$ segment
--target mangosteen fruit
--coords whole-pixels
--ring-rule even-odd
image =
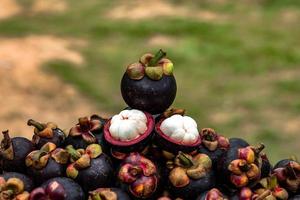
[[[290,192],[290,193],[295,194],[300,193],[300,166],[299,162],[296,161],[291,159],[285,159],[280,161],[274,166],[273,171],[274,175],[275,174],[280,185],[282,186]]]
[[[3,139],[1,142],[0,150],[2,170],[7,171],[11,171],[23,173],[26,171],[25,160],[27,154],[31,152],[34,148],[33,143],[29,140],[23,137],[16,137],[10,138],[8,130],[2,132],[3,134]]]
[[[79,118],[78,122],[75,126],[71,128],[67,137],[65,141],[65,145],[72,145],[75,149],[84,148],[84,149],[90,144],[97,143],[101,143],[103,135],[103,127],[106,121],[105,119],[97,115],[93,115],[89,118],[87,117],[83,117]]]
[[[4,173],[0,175],[0,178],[2,181],[0,181],[1,182],[3,182],[3,180],[1,178],[3,178],[6,183],[9,179],[14,178],[22,181],[24,186],[23,192],[24,191],[25,191],[29,192],[33,190],[34,188],[34,183],[32,179],[28,176],[24,174],[16,172],[4,172]],[[0,188],[2,188],[1,185]]]
[[[119,113],[120,114],[115,115],[105,123],[104,128],[104,138],[105,142],[110,149],[109,151],[114,158],[122,160],[131,152],[142,152],[150,144],[152,137],[152,133],[155,125],[154,120],[151,114],[136,109],[124,110]]]
[[[225,137],[218,134],[214,129],[208,128],[203,128],[200,133],[201,143],[198,150],[199,153],[203,153],[207,155],[211,158],[213,165],[213,166],[216,170],[217,167],[217,164],[224,154],[229,148],[230,144],[229,145],[229,140]]]
[[[300,200],[300,194],[296,195],[295,195],[289,198],[289,200]]]
[[[89,192],[89,196],[88,200],[99,200],[103,199],[108,200],[130,200],[130,198],[127,193],[118,188],[99,188],[95,190]]]
[[[56,148],[56,146],[54,143],[48,142],[39,150],[37,150],[30,152],[27,156],[25,160],[25,163],[27,167],[27,174],[33,177],[36,182],[37,183],[41,183],[51,178],[56,177],[63,176],[65,175],[66,165],[68,161],[69,157],[69,155],[67,151],[61,148]]]
[[[160,176],[158,172],[157,166],[149,159],[143,156],[136,152],[132,152],[123,161],[117,173],[117,185],[122,189],[128,193],[132,199],[154,199],[160,189],[159,185],[160,181]]]
[[[242,147],[230,147],[229,149],[220,161],[218,171],[219,169],[220,180],[224,182],[224,187],[234,190],[240,188],[248,186],[250,187],[256,184],[259,179],[260,181],[261,175],[261,152],[264,148],[264,144],[261,144],[256,147],[252,146]]]
[[[89,144],[86,149],[77,149],[76,151],[72,145],[67,146],[66,149],[69,152],[71,164],[69,164],[66,170],[66,173],[68,177],[73,179],[81,185],[86,192],[89,191],[94,190],[100,187],[109,187],[112,185],[113,177],[114,177],[112,165],[110,158],[102,152],[101,146],[98,144]]]
[[[231,148],[241,147],[245,147],[249,146],[249,143],[243,139],[239,138],[230,138],[229,140],[229,144]]]
[[[148,112],[152,114],[158,114],[164,112],[173,102],[175,98],[177,89],[176,81],[173,74],[173,64],[170,60],[166,58],[166,53],[160,50],[154,55],[148,53],[143,55],[137,63],[130,64],[125,72],[121,81],[121,89],[122,97],[129,107],[136,109],[141,110]]]
[[[272,169],[273,168],[271,163],[268,158],[266,154],[262,152],[261,155],[262,162],[261,169],[261,178],[269,177],[271,173]]]
[[[184,109],[172,109],[164,112],[163,116],[155,126],[155,136],[154,140],[155,144],[165,151],[176,154],[180,151],[187,153],[194,151],[199,148],[201,141],[200,135],[198,131],[197,124],[194,119],[188,116],[184,116]]]
[[[48,180],[42,184],[42,185],[31,192],[29,200],[85,200],[85,195],[80,185],[76,183],[76,182],[69,178],[63,177],[57,177]]]
[[[216,183],[216,178],[213,170],[212,169],[212,162],[208,155],[204,154],[197,153],[194,155],[187,154],[180,151],[173,161],[167,161],[167,168],[169,169],[168,178],[168,188],[171,194],[175,196],[175,197],[179,197],[185,199],[195,199],[201,193],[211,189],[211,188],[215,187]]]
[[[213,188],[209,190],[204,192],[199,196],[198,196],[196,200],[228,200],[228,198],[221,192],[216,188]]]
[[[260,180],[255,186],[252,190],[254,193],[252,197],[252,199],[262,199],[273,200],[271,199],[278,200],[287,200],[289,196],[288,192],[278,184],[277,179],[278,178],[274,175],[269,176],[271,177],[267,177]]]
[[[25,184],[21,179],[15,178],[10,178],[6,180],[2,177],[0,177],[0,199],[3,200],[28,200],[29,196],[29,192],[25,190]]]
[[[32,119],[29,119],[27,123],[27,125],[35,127],[34,128],[34,134],[32,140],[32,141],[35,145],[37,149],[39,149],[45,144],[49,142],[53,143],[58,147],[62,147],[65,139],[65,134],[56,124],[52,122],[44,123],[40,123]]]
[[[254,194],[252,190],[250,189],[252,188],[246,187],[241,187],[239,191],[235,192],[235,194],[230,196],[230,200],[251,200],[254,198],[252,198]]]

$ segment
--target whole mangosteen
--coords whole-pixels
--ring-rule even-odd
[[[32,140],[32,141],[35,145],[37,149],[39,149],[45,144],[49,142],[53,143],[58,147],[62,147],[64,143],[65,138],[65,134],[56,124],[52,122],[44,123],[40,123],[32,119],[29,119],[27,123],[30,126],[34,126],[34,134]]]
[[[75,150],[71,145],[67,146],[66,149],[70,156],[71,163],[67,168],[66,173],[68,177],[73,179],[81,185],[86,192],[97,189],[99,187],[109,187],[112,185],[113,177],[114,177],[112,165],[110,158],[102,152],[101,146],[98,144],[91,144],[85,149],[79,149]]]
[[[7,171],[21,172],[22,173],[26,172],[25,159],[28,153],[30,153],[34,148],[33,143],[29,140],[23,137],[18,137],[10,138],[8,130],[2,132],[3,134],[3,139],[1,142],[0,150],[2,170]]]
[[[69,155],[67,151],[61,148],[56,148],[56,146],[54,143],[48,142],[39,150],[32,151],[32,152],[28,154],[25,160],[25,161],[27,168],[27,174],[33,177],[36,183],[41,183],[51,178],[55,177],[64,176],[65,174],[66,165],[68,161],[69,157]]]
[[[85,200],[85,195],[80,185],[76,183],[76,182],[69,178],[61,177],[57,177],[55,178],[49,179],[49,180],[45,182],[39,187],[35,189],[31,192],[29,200]]]
[[[166,53],[160,50],[154,55],[148,53],[144,55],[140,58],[139,62],[131,64],[128,66],[126,71],[123,76],[121,83],[121,91],[124,101],[132,108],[142,110],[148,112],[152,114],[158,114],[164,112],[173,102],[175,98],[177,89],[176,82],[173,73],[173,64],[170,60],[166,58]]]
[[[209,190],[204,192],[199,196],[198,196],[196,200],[228,200],[228,198],[221,192],[216,188],[213,188]]]

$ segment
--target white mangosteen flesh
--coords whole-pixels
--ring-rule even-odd
[[[168,136],[173,140],[174,140],[179,143],[184,144],[192,144],[196,142],[200,136],[197,128],[197,124],[194,119],[188,116],[182,116],[178,114],[175,114],[170,117],[165,119],[161,124],[160,129],[163,133],[164,134]]]
[[[145,114],[141,111],[139,110],[134,109],[130,110],[124,110],[122,111],[118,114],[113,116],[110,123],[109,131],[112,137],[117,140],[124,141],[129,141],[134,139],[145,133],[147,129],[147,118]]]

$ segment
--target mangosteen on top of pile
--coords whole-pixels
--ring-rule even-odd
[[[81,187],[81,186],[71,179],[70,178],[62,177],[56,177],[51,179],[50,179],[45,182],[39,187],[35,189],[31,192],[29,200],[85,200],[85,196],[84,192]]]
[[[36,183],[41,183],[51,178],[56,177],[64,176],[65,174],[66,165],[68,161],[69,157],[69,155],[67,151],[61,148],[56,148],[56,146],[54,143],[48,142],[39,150],[37,150],[30,152],[27,156],[25,160],[25,163],[27,167],[27,171],[28,175],[32,176],[34,179]]]
[[[126,157],[128,153],[133,152],[140,152],[144,150],[149,144],[151,142],[153,129],[155,124],[154,120],[151,114],[135,109],[129,110],[122,110],[119,114],[115,115],[110,119],[106,123],[104,127],[104,139],[108,147],[109,145],[111,155],[115,158],[121,160]]]
[[[287,189],[291,194],[300,194],[300,163],[295,160],[291,159],[285,159],[280,161],[274,166],[273,171],[273,172],[276,176],[280,185]]]
[[[252,187],[260,180],[261,176],[261,162],[262,164],[261,156],[261,152],[264,148],[264,144],[261,144],[256,147],[252,146],[242,147],[230,147],[226,154],[222,158],[219,163],[218,173],[221,176],[219,180],[223,182],[223,187],[229,190],[233,191],[246,186]]]
[[[218,162],[224,154],[229,148],[230,147],[229,140],[225,137],[218,134],[214,129],[209,128],[205,128],[201,130],[200,134],[201,140],[201,144],[198,150],[199,153],[203,153],[209,156],[211,159],[213,163],[214,168],[217,168],[217,164]]]
[[[99,188],[95,190],[89,192],[89,196],[88,200],[102,200],[100,199],[109,200],[130,200],[130,198],[127,193],[122,190],[118,188]]]
[[[1,162],[1,166],[2,170],[7,171],[11,171],[24,173],[26,170],[25,161],[26,155],[34,149],[34,147],[31,141],[26,138],[22,137],[16,137],[10,138],[8,130],[2,132],[3,134],[3,139],[1,142],[0,150]]]
[[[158,172],[157,166],[149,159],[143,156],[136,152],[131,153],[124,159],[117,172],[117,185],[122,189],[128,193],[133,199],[155,199],[157,194],[161,188],[159,187],[160,181],[160,176]]]
[[[184,116],[185,110],[181,109],[172,109],[163,113],[161,118],[155,126],[155,137],[154,141],[156,145],[160,147],[163,150],[175,154],[175,155],[180,151],[187,153],[194,151],[199,148],[200,142],[201,144],[201,139],[198,130],[197,124],[194,119],[188,116]]]
[[[169,180],[168,188],[173,196],[178,197],[185,199],[195,199],[199,194],[208,190],[216,186],[216,179],[215,174],[212,168],[212,162],[210,158],[205,154],[196,153],[192,155],[181,152],[180,151],[173,161],[167,161],[167,168],[169,169],[168,176],[168,182]]]
[[[126,71],[123,76],[121,83],[121,91],[124,101],[132,108],[142,110],[148,112],[152,114],[158,114],[164,112],[173,102],[175,98],[177,89],[176,81],[173,74],[173,64],[170,60],[166,58],[166,53],[160,50],[154,55],[148,53],[143,55],[138,62],[129,65]]]
[[[62,147],[63,144],[65,139],[65,134],[56,124],[52,122],[44,123],[40,123],[32,119],[29,119],[27,123],[27,125],[35,127],[34,130],[34,134],[32,140],[32,141],[35,145],[37,149],[39,149],[45,144],[49,142],[53,143],[58,147]]]
[[[89,191],[94,190],[100,187],[110,187],[112,184],[114,176],[113,172],[112,164],[110,159],[107,155],[103,153],[100,144],[91,144],[85,149],[79,149],[75,150],[71,145],[67,145],[66,149],[70,156],[71,165],[70,163],[66,170],[66,174],[68,177],[73,179],[81,185],[86,192]]]
[[[67,137],[65,141],[65,146],[70,145],[72,145],[75,149],[84,148],[84,149],[90,144],[97,143],[101,143],[103,134],[102,130],[104,125],[106,121],[107,120],[97,115],[93,115],[89,118],[87,117],[83,117],[79,118],[78,122],[75,126],[71,128]]]

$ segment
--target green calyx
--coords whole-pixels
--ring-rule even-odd
[[[172,62],[169,59],[165,58],[166,54],[167,53],[160,49],[155,55],[153,55],[149,53],[144,54],[140,59],[138,63],[136,63],[130,64],[127,68],[126,72],[130,78],[134,80],[138,80],[142,79],[146,74],[150,79],[155,80],[159,80],[165,75],[169,76],[173,74],[174,67]]]

